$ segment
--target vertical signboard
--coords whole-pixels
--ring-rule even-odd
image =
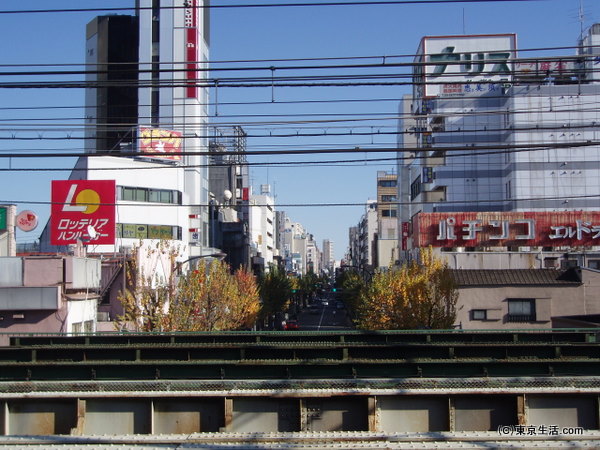
[[[5,231],[7,228],[7,208],[1,207],[0,208],[0,231]]]
[[[50,223],[51,229],[51,245],[63,245],[74,244],[79,241],[92,244],[107,244],[111,245],[115,243],[115,214],[116,184],[114,180],[52,180],[51,198],[52,202]]]
[[[184,18],[185,36],[186,74],[186,78],[188,82],[186,90],[186,98],[198,98],[198,88],[197,86],[199,53],[198,48],[198,15],[197,4],[198,0],[184,0]]]
[[[408,222],[402,222],[402,230],[401,245],[401,249],[403,250],[407,250],[408,248],[408,242],[410,227],[409,229],[410,223]]]

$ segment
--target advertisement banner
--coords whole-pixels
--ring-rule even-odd
[[[154,128],[140,128],[138,138],[139,146],[139,151],[145,153],[152,153],[152,155],[142,155],[146,157],[152,158],[166,159],[176,161],[182,160],[182,156],[174,153],[178,153],[182,152],[182,133],[170,130]]]
[[[469,247],[539,246],[543,247],[572,246],[593,246],[600,245],[600,211],[567,211],[563,212],[468,212],[446,213],[420,213],[413,220],[413,245],[420,247]]]
[[[465,95],[469,94],[491,92],[499,90],[501,84],[508,83],[512,80],[512,61],[516,56],[516,34],[499,34],[495,35],[447,36],[424,37],[419,50],[424,53],[416,59],[424,64],[420,69],[421,73],[419,77],[425,89],[418,94],[428,97],[444,95]]]
[[[115,243],[115,216],[116,184],[114,180],[53,180],[51,186],[51,199],[52,203],[50,221],[52,245],[62,245],[75,244],[79,241],[94,245]]]

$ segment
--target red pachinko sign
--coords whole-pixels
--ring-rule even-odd
[[[51,199],[52,203],[50,220],[52,245],[62,245],[75,244],[79,240],[86,244],[96,245],[101,244],[115,244],[115,220],[116,184],[114,180],[52,180]]]
[[[564,212],[468,212],[446,213],[420,213],[413,220],[413,245],[419,247],[464,247],[487,246],[493,247],[514,246],[600,246],[600,211],[566,211]]]
[[[138,137],[139,145],[139,151],[143,153],[152,153],[152,155],[143,155],[150,158],[170,159],[169,160],[179,161],[182,159],[181,155],[175,154],[182,152],[182,133],[170,130],[154,128],[140,128]]]

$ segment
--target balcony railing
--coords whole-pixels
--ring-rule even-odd
[[[508,314],[506,317],[507,322],[514,323],[534,322],[536,319],[535,314]]]

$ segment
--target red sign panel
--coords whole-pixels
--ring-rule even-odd
[[[197,0],[186,0],[184,3],[184,8],[185,15],[184,19],[185,33],[185,43],[186,47],[185,51],[186,59],[186,77],[189,83],[186,89],[186,98],[198,98],[197,80],[198,76],[198,39],[197,16],[198,12],[197,7]]]
[[[469,212],[447,213],[420,213],[413,220],[413,244],[418,247],[431,246],[435,247],[516,246],[589,246],[600,245],[600,211],[569,211],[567,212]]]
[[[114,180],[52,180],[51,198],[52,202],[50,223],[51,229],[51,245],[62,245],[75,244],[79,240],[86,244],[115,244],[115,216],[116,184]]]
[[[410,227],[410,223],[408,222],[402,222],[402,228],[401,245],[401,249],[403,250],[407,250],[408,248],[408,240]]]
[[[173,154],[182,152],[182,133],[170,130],[154,128],[140,128],[139,133],[139,151],[145,153],[151,153],[154,155],[143,155],[148,157],[173,160],[178,162],[182,159],[181,155]]]

